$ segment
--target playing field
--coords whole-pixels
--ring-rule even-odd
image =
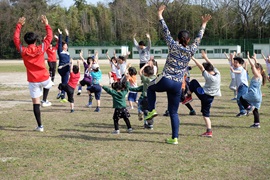
[[[0,61],[0,179],[163,179],[261,179],[270,179],[270,133],[269,110],[270,104],[269,81],[262,89],[264,94],[262,106],[260,110],[261,129],[250,129],[249,127],[253,122],[253,115],[238,118],[234,117],[238,112],[238,107],[235,101],[231,101],[233,94],[228,87],[230,80],[229,68],[226,60],[215,60],[216,67],[220,70],[222,77],[221,87],[222,97],[215,98],[211,110],[211,116],[213,132],[213,138],[206,138],[198,136],[205,131],[205,125],[200,112],[200,102],[194,95],[194,100],[191,104],[196,110],[197,116],[189,116],[189,110],[181,104],[178,112],[181,121],[179,141],[179,145],[169,145],[165,143],[165,139],[171,136],[170,118],[162,116],[167,106],[166,93],[157,93],[157,112],[161,115],[155,118],[154,130],[143,129],[143,121],[138,121],[136,109],[130,110],[131,116],[130,120],[134,131],[131,135],[125,132],[126,127],[124,121],[120,119],[120,135],[110,134],[114,130],[112,117],[113,113],[111,96],[104,91],[101,96],[101,109],[99,113],[94,112],[94,108],[87,108],[88,96],[84,88],[81,96],[75,95],[75,112],[71,114],[69,103],[62,104],[56,99],[57,91],[57,85],[61,80],[57,73],[56,85],[52,87],[48,99],[53,103],[51,107],[41,108],[44,132],[40,133],[33,131],[36,125],[35,119],[32,111],[33,107],[29,94],[24,65],[19,61]],[[110,70],[106,62],[100,63],[103,74],[103,85],[109,84],[107,74]],[[191,71],[191,77],[203,82],[201,75],[197,67]],[[164,60],[159,60],[160,70],[163,66]],[[138,68],[138,61],[131,62]],[[250,78],[253,73],[249,72]]]

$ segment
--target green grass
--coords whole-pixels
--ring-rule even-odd
[[[37,133],[32,131],[36,124],[32,110],[32,106],[29,94],[4,96],[0,96],[0,102],[11,101],[29,101],[29,103],[10,108],[1,109],[0,118],[0,179],[238,179],[270,179],[269,134],[270,130],[268,105],[270,107],[269,90],[266,85],[262,90],[265,95],[260,111],[261,129],[250,129],[249,125],[253,124],[253,116],[238,118],[234,117],[238,112],[237,103],[230,100],[233,94],[228,87],[230,79],[229,68],[225,65],[217,65],[222,75],[222,97],[215,98],[211,110],[211,116],[213,132],[213,138],[203,138],[198,136],[205,131],[205,125],[200,113],[200,102],[196,99],[191,103],[197,112],[197,116],[189,116],[186,106],[180,105],[179,114],[181,120],[179,141],[179,145],[167,145],[164,140],[169,137],[171,132],[170,121],[169,117],[157,116],[154,129],[151,131],[142,129],[142,122],[137,120],[136,110],[130,111],[131,115],[130,120],[135,132],[131,134],[125,132],[126,127],[123,120],[120,120],[121,135],[112,135],[113,125],[112,115],[113,113],[111,97],[103,91],[101,98],[101,113],[93,113],[94,108],[89,109],[84,107],[87,101],[87,96],[85,90],[81,96],[75,96],[75,113],[69,114],[69,104],[61,104],[55,99],[56,93],[56,86],[50,91],[49,98],[53,102],[53,107],[42,108],[42,118],[45,129],[45,133]],[[166,93],[157,93],[157,111],[161,114],[167,109]],[[202,80],[198,68],[193,68],[191,76]],[[103,73],[109,71],[104,69]]]

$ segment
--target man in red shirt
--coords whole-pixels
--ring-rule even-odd
[[[48,106],[52,104],[46,100],[50,89],[52,85],[51,79],[50,79],[48,70],[46,68],[44,56],[45,51],[47,50],[52,40],[52,30],[45,15],[41,15],[41,21],[45,26],[47,34],[42,44],[37,46],[36,43],[38,35],[32,32],[28,32],[24,35],[24,39],[28,46],[26,47],[22,46],[20,39],[20,35],[21,29],[24,24],[26,19],[23,17],[19,18],[15,31],[13,39],[15,45],[17,50],[21,53],[22,58],[27,71],[27,80],[29,83],[29,89],[33,104],[33,111],[38,125],[35,130],[38,131],[43,132],[43,126],[41,122],[40,103],[40,97],[42,94],[42,88],[43,90],[43,106]]]
[[[47,62],[49,67],[49,71],[52,82],[54,82],[55,74],[56,70],[56,66],[57,60],[56,54],[58,47],[58,36],[55,35],[54,37],[57,39],[56,45],[53,47],[51,43],[49,47],[46,51],[47,55]]]
[[[73,65],[73,59],[72,62],[70,69],[70,76],[67,84],[61,83],[60,83],[58,87],[59,91],[60,94],[63,89],[67,94],[68,98],[68,102],[70,102],[70,105],[71,111],[69,112],[73,113],[74,111],[74,91],[77,85],[80,78],[80,62],[78,59],[77,64],[78,65]]]

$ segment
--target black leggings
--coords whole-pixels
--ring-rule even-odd
[[[260,123],[259,114],[259,112],[257,108],[256,107],[253,111],[254,119],[254,123]],[[244,108],[247,109],[249,105],[250,107],[250,104],[241,96],[240,99],[240,101]]]
[[[115,111],[113,117],[115,130],[119,130],[119,122],[120,118],[123,118],[126,124],[128,129],[132,128],[131,127],[131,125],[128,117],[130,117],[130,115],[127,109],[125,108],[115,108]]]
[[[48,61],[49,70],[50,76],[52,81],[54,81],[55,74],[56,70],[56,62],[50,62]]]

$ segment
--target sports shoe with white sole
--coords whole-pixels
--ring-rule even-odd
[[[44,107],[48,107],[52,105],[53,104],[49,101],[48,100],[44,101],[42,99],[41,104],[41,106]]]
[[[34,130],[39,132],[43,132],[44,130],[43,126],[37,126]]]

